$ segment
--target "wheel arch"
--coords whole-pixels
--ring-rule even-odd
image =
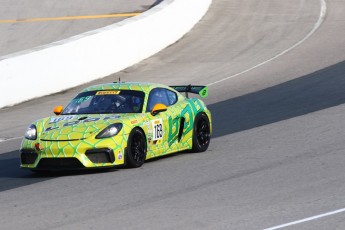
[[[197,113],[196,114],[194,118],[195,119],[198,115],[203,113],[204,114],[206,115],[209,121],[210,127],[210,134],[212,135],[213,128],[212,121],[212,116],[210,110],[209,110],[206,108],[204,108],[204,109],[200,111]]]
[[[192,151],[195,152],[203,152],[207,150],[211,139],[212,129],[211,122],[210,113],[207,113],[208,110],[203,110],[196,113],[193,124],[192,143]],[[200,119],[207,119],[208,121],[208,126],[206,126],[207,133],[208,133],[205,137],[205,130],[201,136],[196,134],[197,129],[200,128],[198,125],[198,123]],[[202,128],[203,130],[205,129],[201,127],[201,130]],[[198,138],[202,137],[201,138],[201,139]],[[206,140],[206,142],[203,141]]]
[[[129,162],[128,161],[128,151],[129,145],[128,147],[128,142],[130,138],[130,136],[134,130],[140,130],[142,132],[145,139],[145,143],[146,151],[147,153],[148,149],[147,135],[145,131],[142,127],[138,126],[134,126],[131,130],[128,135],[127,141],[127,145],[124,150],[124,165],[126,166],[130,166]]]
[[[145,132],[145,130],[140,126],[136,126],[132,128],[131,133],[134,129],[138,129],[142,131],[144,135],[146,146],[147,149],[147,143],[148,145],[147,140],[147,132]]]

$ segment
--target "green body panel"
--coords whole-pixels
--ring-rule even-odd
[[[37,139],[33,140],[23,139],[21,149],[34,151],[39,155],[33,164],[21,164],[21,167],[35,169],[42,158],[76,158],[87,168],[116,166],[125,164],[125,157],[127,144],[129,135],[133,128],[138,127],[143,130],[146,137],[147,145],[147,155],[146,159],[148,159],[183,150],[192,149],[192,142],[194,119],[198,113],[204,112],[208,117],[211,124],[211,114],[202,101],[195,98],[186,98],[176,91],[163,85],[146,83],[114,83],[94,86],[85,89],[83,92],[97,90],[137,90],[145,92],[144,108],[142,113],[122,114],[97,114],[65,115],[53,116],[41,119],[33,123],[37,128]],[[158,114],[154,116],[149,112],[145,112],[148,97],[151,90],[156,87],[169,89],[177,93],[178,97],[178,102],[168,107],[167,111]],[[114,153],[115,161],[111,163],[93,163],[85,154],[86,150],[98,149],[107,148],[112,149]],[[110,125],[116,123],[122,123],[123,127],[118,134],[112,137],[101,139],[96,139],[97,134]],[[163,129],[162,138],[155,138],[155,125],[161,124]],[[183,127],[180,123],[184,120]],[[182,126],[182,134],[180,131]]]

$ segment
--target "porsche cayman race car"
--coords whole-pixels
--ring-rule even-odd
[[[54,111],[56,115],[38,120],[29,126],[23,139],[20,151],[21,161],[21,167],[30,169],[37,172],[55,170],[111,167],[123,165],[131,167],[140,167],[148,159],[185,150],[191,150],[196,153],[206,151],[209,145],[212,131],[211,114],[202,101],[196,98],[188,98],[188,93],[200,94],[201,98],[208,96],[208,87],[188,85],[168,87],[160,84],[144,83],[129,83],[121,82],[93,86],[86,88],[81,92],[64,108],[60,106],[55,107]]]

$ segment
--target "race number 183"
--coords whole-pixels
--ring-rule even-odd
[[[163,138],[163,128],[162,121],[163,120],[160,119],[152,121],[153,129],[153,140],[158,140]]]

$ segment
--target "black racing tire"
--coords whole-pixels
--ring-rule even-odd
[[[199,113],[195,118],[194,122],[193,133],[193,141],[192,152],[203,152],[207,150],[210,142],[211,137],[211,133],[210,122],[208,116],[204,113]]]
[[[142,130],[138,128],[134,128],[131,132],[128,139],[127,148],[126,161],[128,166],[132,168],[136,168],[141,167],[144,163],[146,158],[147,150],[147,144],[145,135]]]

